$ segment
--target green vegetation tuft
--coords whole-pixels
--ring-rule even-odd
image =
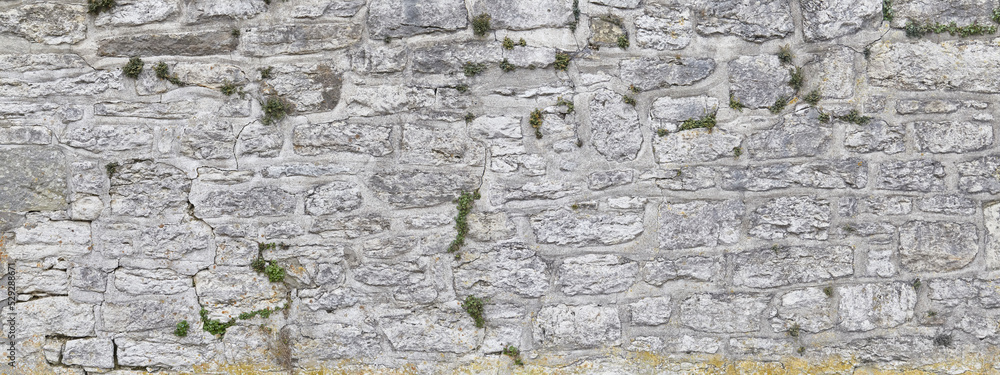
[[[267,275],[270,282],[279,282],[283,281],[285,274],[285,270],[274,261],[267,261],[263,259],[263,251],[276,249],[279,246],[283,249],[287,249],[288,245],[278,245],[274,243],[260,243],[258,246],[258,256],[252,261],[250,265],[253,270],[259,273],[263,273]]]
[[[262,105],[264,115],[261,120],[262,124],[267,125],[273,124],[283,119],[287,114],[290,109],[288,104],[280,98],[276,97],[269,97]]]
[[[637,103],[636,99],[634,97],[627,95],[623,95],[623,100],[625,103],[630,105],[634,107]]]
[[[777,98],[774,104],[770,107],[768,107],[769,111],[773,114],[780,113],[787,105],[790,99],[786,96],[782,96]]]
[[[174,334],[179,337],[186,337],[188,333],[188,331],[190,327],[189,323],[185,320],[181,320],[183,321],[178,322],[175,329]]]
[[[817,105],[821,98],[821,93],[819,89],[814,89],[806,95],[803,99],[803,101],[813,106]]]
[[[538,109],[536,109],[530,114],[529,123],[534,129],[537,140],[542,138],[542,134],[540,128],[543,122],[542,112]]]
[[[457,91],[461,92],[459,93],[464,93],[468,91],[469,90],[469,86],[464,84],[461,84],[455,87]]]
[[[491,15],[484,13],[477,16],[472,19],[472,23],[474,34],[479,37],[483,37],[489,32],[490,28]]]
[[[144,66],[144,62],[138,57],[131,57],[127,64],[122,68],[123,74],[127,77],[135,79],[139,76]]]
[[[87,0],[88,8],[88,13],[95,14],[95,15],[105,11],[111,11],[109,10],[117,4],[114,0]]]
[[[235,85],[235,84],[228,80],[226,80],[220,88],[220,90],[224,95],[229,96],[230,96],[239,92],[239,86]]]
[[[448,252],[455,253],[455,257],[459,258],[458,250],[464,245],[465,236],[467,235],[469,230],[467,217],[472,208],[474,201],[481,198],[480,191],[476,190],[472,192],[462,192],[456,201],[458,213],[455,219],[456,238],[449,244]]]
[[[850,111],[847,115],[840,116],[836,116],[836,119],[847,122],[853,123],[859,125],[865,125],[873,118],[869,117],[860,115],[859,111],[855,110]]]
[[[992,17],[991,19],[996,23],[1000,23],[1000,8],[997,8],[992,11]]]
[[[266,319],[272,314],[283,309],[283,307],[277,307],[273,309],[267,308],[263,309],[249,312],[242,313],[237,317],[241,320],[247,320],[251,319],[256,316],[259,316]],[[284,308],[287,308],[287,302]]]
[[[831,117],[829,113],[824,113],[826,112],[819,111],[818,120],[822,123],[829,123],[831,119]]]
[[[579,22],[580,18],[580,14],[581,14],[579,6],[579,0],[574,0],[572,10],[573,8],[573,14],[574,20],[570,22],[569,26],[570,26],[571,31],[575,31]]]
[[[265,268],[265,272],[267,275],[270,282],[282,282],[285,276],[285,270],[274,262],[272,260]]]
[[[520,38],[518,45],[523,47],[527,46],[527,44],[524,38]]]
[[[105,165],[107,176],[110,178],[117,170],[121,165],[119,163],[115,162],[111,162]]]
[[[484,63],[475,63],[468,61],[463,65],[464,74],[468,77],[472,77],[480,74],[487,69],[487,65]]]
[[[883,0],[883,4],[882,11],[884,21],[892,21],[894,17],[894,12],[892,8],[892,0]]]
[[[557,105],[565,105],[567,108],[567,114],[569,113],[573,113],[575,109],[574,105],[575,104],[571,101],[564,100],[561,96],[557,98],[556,106]]]
[[[462,306],[465,310],[474,320],[476,328],[483,328],[485,325],[485,321],[483,317],[484,305],[488,300],[469,295],[462,304]]]
[[[834,292],[832,287],[830,286],[826,286],[828,287],[824,287],[823,291],[824,293],[828,298],[832,298]]]
[[[779,61],[785,64],[792,64],[794,57],[792,53],[789,45],[779,47],[779,51],[777,55],[779,59]]]
[[[788,82],[788,85],[793,88],[796,92],[800,91],[804,83],[804,75],[802,69],[799,67],[794,67],[793,69],[789,69],[790,78]]]
[[[554,65],[555,69],[558,70],[566,71],[568,68],[570,60],[570,56],[563,52],[556,53]]]
[[[667,129],[663,128],[658,128],[656,131],[657,136],[662,137],[669,135],[669,131]]]
[[[946,32],[953,36],[965,37],[989,34],[995,34],[997,30],[997,26],[993,25],[980,25],[974,21],[971,25],[962,26],[958,26],[954,21],[947,24],[939,23],[940,22],[922,24],[916,21],[908,20],[904,27],[905,32],[907,37],[914,38],[919,38],[929,33],[940,34]]]
[[[629,45],[629,39],[627,33],[619,36],[617,40],[617,44],[622,50],[628,49]]]
[[[741,147],[734,147],[733,150],[734,158],[739,158],[742,154],[743,152]]]
[[[472,113],[468,111],[464,118],[466,123],[469,124],[474,120],[476,116]]]
[[[640,89],[633,84],[631,84],[629,88],[630,91],[634,93],[639,93],[640,91]]]
[[[217,320],[213,320],[208,318],[208,313],[207,309],[203,308],[200,311],[200,316],[203,323],[203,330],[211,334],[219,337],[223,336],[228,328],[236,324],[236,320],[232,319],[229,321],[224,323]]]
[[[505,58],[500,62],[499,66],[502,71],[507,72],[511,72],[516,70],[516,66],[512,64]]]
[[[788,333],[791,337],[799,337],[801,329],[801,328],[798,323],[794,324],[789,328]]]
[[[261,79],[269,79],[272,77],[272,73],[273,67],[269,66],[270,67],[262,68],[260,69],[261,77]]]
[[[235,38],[239,38],[241,34],[241,31],[237,28],[233,28],[231,31],[231,36]]]
[[[514,363],[519,366],[523,366],[524,364],[521,358],[519,349],[513,345],[509,345],[504,348],[502,353],[507,356],[514,360]]]
[[[513,50],[515,45],[514,41],[508,37],[505,37],[502,43],[502,47],[507,50]]]
[[[710,113],[712,114],[707,114],[700,119],[692,118],[685,120],[678,129],[681,131],[700,128],[704,128],[710,131],[716,126],[716,112]]]
[[[912,286],[915,290],[919,290],[922,284],[921,280],[918,278],[912,282]]]
[[[732,93],[730,93],[729,100],[729,107],[738,111],[742,112],[745,107]]]

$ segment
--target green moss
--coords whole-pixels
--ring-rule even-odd
[[[656,131],[657,136],[662,137],[669,135],[669,131],[667,129],[663,128],[658,128]]]
[[[484,63],[474,63],[468,60],[463,66],[464,74],[468,77],[472,77],[480,74],[487,69],[487,65]]]
[[[630,45],[629,40],[627,33],[619,36],[617,40],[617,45],[622,49],[628,49],[629,45]]]
[[[478,328],[483,328],[485,325],[485,321],[483,317],[484,304],[488,301],[471,295],[469,295],[462,304],[462,306],[469,315],[474,319],[475,325]]]
[[[824,113],[826,112],[819,111],[818,120],[822,123],[829,123],[831,119],[831,117],[829,113]]]
[[[139,76],[144,66],[144,62],[138,57],[131,57],[127,64],[122,68],[123,74],[127,77],[135,79]]]
[[[636,106],[637,102],[635,98],[631,96],[627,95],[623,95],[623,101],[627,104],[634,106]]]
[[[488,14],[484,13],[476,16],[472,19],[472,23],[474,34],[479,37],[485,36],[490,30],[490,24],[491,16]]]
[[[803,99],[803,101],[813,106],[817,105],[821,98],[821,93],[819,89],[814,89],[806,95]]]
[[[825,295],[829,298],[832,298],[833,296],[833,288],[830,286],[826,286],[828,287],[824,287],[823,291]]]
[[[530,114],[529,123],[534,129],[537,140],[542,138],[542,134],[540,128],[543,122],[543,117],[541,111],[538,109],[536,109]]]
[[[185,320],[181,320],[183,321],[178,322],[175,328],[174,334],[179,337],[186,337],[188,333],[188,331],[190,327],[189,323]]]
[[[571,60],[569,55],[563,52],[559,52],[555,54],[555,59],[554,66],[556,70],[566,71],[568,68],[570,60]]]
[[[575,109],[574,104],[572,101],[568,101],[563,99],[562,97],[558,97],[557,100],[556,105],[565,105],[567,108],[567,114],[569,113],[573,113]]]
[[[223,336],[228,328],[236,324],[236,320],[232,319],[227,322],[222,322],[217,320],[213,320],[208,318],[208,313],[207,309],[203,308],[200,311],[200,315],[203,325],[203,330],[211,334],[219,337]]]
[[[711,131],[716,125],[716,114],[713,110],[713,113],[704,116],[700,118],[694,118],[688,119],[683,122],[679,128],[680,131],[688,130],[692,129],[703,128],[707,129]]]
[[[768,108],[771,113],[774,114],[780,113],[787,105],[790,99],[786,96],[782,96],[777,98],[775,102],[772,106]]]
[[[107,175],[110,179],[113,175],[121,165],[119,163],[115,162],[111,162],[105,165]]]
[[[462,192],[456,200],[458,213],[455,219],[456,238],[449,244],[448,252],[455,253],[456,259],[461,255],[457,253],[464,244],[465,237],[468,233],[469,229],[467,219],[467,217],[472,208],[474,201],[481,198],[480,191],[476,190],[472,192]]]
[[[88,13],[95,14],[95,15],[105,11],[111,11],[109,10],[117,4],[114,0],[87,0],[88,8]]]
[[[777,55],[780,61],[785,64],[792,64],[794,57],[788,44],[784,46],[779,47],[779,51]]]
[[[729,101],[729,107],[733,109],[737,110],[741,112],[746,107],[731,93],[730,92]]]
[[[933,23],[928,22],[924,24],[909,19],[904,26],[904,30],[907,36],[911,38],[919,38],[929,33],[941,34],[946,32],[953,36],[965,37],[989,34],[994,34],[997,30],[997,26],[993,25],[980,25],[975,22],[969,25],[963,26],[958,26],[954,21],[947,24],[937,22]]]
[[[802,69],[799,67],[794,67],[793,69],[789,69],[790,78],[788,82],[788,85],[793,88],[796,92],[800,91],[804,83],[804,75]]]
[[[264,115],[261,120],[262,124],[266,125],[270,125],[282,120],[290,109],[288,105],[281,98],[275,97],[270,97],[262,104],[262,108]]]
[[[892,0],[883,0],[883,5],[882,9],[883,21],[892,21],[894,17],[894,12],[892,8]]]
[[[505,58],[500,62],[499,66],[502,71],[507,72],[511,72],[516,70],[516,68],[513,64],[509,63],[508,59]]]
[[[226,80],[220,88],[220,90],[224,95],[229,96],[230,96],[239,92],[239,86],[238,86],[227,80]]]
[[[574,0],[573,3],[573,8],[572,6],[574,20],[570,22],[569,26],[571,30],[575,32],[575,31],[580,19],[580,14],[581,14],[579,6],[579,0]]]
[[[734,147],[733,150],[734,158],[739,158],[742,154],[743,152],[741,147]]]
[[[502,353],[507,356],[514,360],[515,364],[519,366],[523,366],[524,364],[520,356],[520,352],[518,348],[512,345],[509,345],[503,349]]]
[[[459,93],[464,93],[468,91],[469,90],[469,86],[464,84],[462,84],[455,87],[457,91],[461,92]]]
[[[865,125],[873,118],[869,117],[860,115],[859,111],[855,109],[850,111],[847,115],[837,116],[836,119],[847,122],[853,123],[859,125]]]
[[[472,122],[475,118],[476,117],[473,113],[469,112],[468,111],[464,118],[466,123],[468,124]]]
[[[791,326],[788,331],[788,334],[793,337],[799,337],[800,335],[801,327],[796,323]]]
[[[273,67],[268,66],[270,67],[262,68],[260,69],[261,77],[261,79],[269,79],[272,77],[272,73]]]
[[[527,46],[527,44],[524,38],[520,38],[518,45],[523,47]]]
[[[505,37],[502,43],[502,47],[507,50],[513,50],[515,45],[514,41],[508,37]]]

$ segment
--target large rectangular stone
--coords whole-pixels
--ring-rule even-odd
[[[116,56],[120,57],[177,55],[186,56],[227,55],[235,51],[239,40],[231,35],[230,30],[204,31],[174,33],[115,36],[103,39],[97,42],[97,53],[101,56]]]
[[[941,42],[926,40],[917,42],[877,43],[871,48],[871,57],[868,66],[868,77],[873,85],[905,90],[923,91],[930,90],[947,90],[988,93],[1000,93],[1000,59],[996,59],[1000,52],[1000,47],[996,43],[979,40],[974,41],[950,40]]]

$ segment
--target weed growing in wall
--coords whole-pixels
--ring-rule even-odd
[[[795,67],[789,70],[790,78],[788,82],[788,85],[793,88],[796,92],[800,91],[804,83],[804,75],[802,69],[799,67]]]
[[[623,100],[625,103],[630,105],[634,107],[635,106],[637,105],[637,102],[635,98],[631,96],[627,95],[623,95]]]
[[[176,74],[171,74],[168,67],[166,63],[162,62],[158,62],[153,68],[156,77],[161,80],[166,80],[169,82],[178,86],[183,86],[183,83]]]
[[[560,96],[557,99],[556,105],[563,105],[567,107],[567,114],[572,113],[574,112],[575,108],[573,103],[574,102],[565,100]]]
[[[270,282],[282,282],[285,276],[285,270],[274,261],[267,261],[263,259],[263,251],[268,250],[272,250],[280,246],[275,243],[260,243],[258,246],[258,256],[252,261],[250,265],[253,270],[259,273],[263,273],[267,275]],[[287,249],[287,245],[282,244],[280,247]]]
[[[814,89],[807,94],[803,99],[803,101],[813,106],[817,105],[821,98],[821,93],[819,89]]]
[[[788,64],[792,64],[794,57],[788,44],[780,47],[777,55],[781,63]]]
[[[134,79],[138,78],[144,66],[144,62],[138,57],[131,57],[130,59],[122,69],[123,74],[127,77]]]
[[[187,336],[190,325],[189,324],[186,320],[181,320],[183,321],[178,322],[175,328],[174,334],[179,337],[185,337]]]
[[[573,0],[573,4],[572,8],[573,14],[573,21],[571,21],[569,25],[571,30],[575,32],[580,19],[580,14],[581,14],[579,6],[579,0]]]
[[[688,130],[692,129],[703,128],[707,129],[711,131],[716,125],[716,112],[713,110],[712,114],[707,114],[700,118],[694,118],[688,119],[683,122],[679,128],[680,131]]]
[[[110,9],[116,5],[116,2],[113,0],[87,0],[88,8],[88,12],[92,14],[100,14],[101,12],[110,11]]]
[[[507,50],[513,50],[515,45],[514,41],[508,37],[505,37],[502,43],[502,47]]]
[[[744,104],[740,101],[731,93],[730,92],[729,101],[729,107],[733,109],[737,110],[741,112],[745,108]]]
[[[472,19],[472,23],[473,31],[476,36],[481,37],[485,36],[490,30],[490,24],[491,16],[484,13],[476,16]]]
[[[485,325],[485,320],[483,316],[484,308],[484,304],[488,301],[471,295],[469,295],[461,305],[470,316],[474,319],[475,325],[478,328],[483,328]]]
[[[517,366],[523,366],[524,364],[521,358],[519,349],[512,345],[508,345],[503,349],[502,353],[512,359]]]
[[[782,96],[777,98],[774,104],[768,108],[771,113],[774,114],[780,113],[787,105],[790,98],[786,96]]]
[[[487,69],[487,65],[484,63],[474,63],[468,60],[463,66],[464,74],[468,77],[472,77],[480,74]]]
[[[558,70],[566,71],[568,68],[570,60],[570,56],[563,52],[558,52],[555,57],[554,68]]]
[[[869,117],[860,115],[859,111],[855,110],[850,111],[847,115],[837,116],[836,119],[847,122],[852,123],[859,125],[865,125],[873,118]]]
[[[543,122],[542,112],[538,109],[536,109],[530,114],[529,123],[534,129],[537,140],[542,138],[542,134],[540,128]]]
[[[262,124],[267,125],[271,125],[281,120],[286,116],[290,109],[288,104],[280,98],[276,97],[269,97],[262,105],[262,109],[264,114],[261,120]]]
[[[511,72],[516,70],[516,68],[513,64],[509,63],[508,59],[505,58],[500,62],[499,66],[502,71],[507,72]]]
[[[481,198],[480,191],[476,190],[472,192],[462,192],[456,201],[458,213],[454,220],[455,220],[456,237],[449,246],[448,251],[455,254],[456,259],[460,257],[459,250],[464,244],[465,237],[468,233],[469,229],[468,224],[467,217],[472,208],[474,201]]]
[[[203,330],[221,338],[225,333],[228,328],[236,324],[236,319],[231,319],[227,322],[222,322],[218,320],[208,319],[208,310],[203,307],[200,311],[200,315],[203,325]]]
[[[619,36],[617,40],[617,44],[619,48],[624,49],[622,50],[628,49],[629,45],[629,39],[627,33]]]
[[[894,12],[892,8],[892,0],[883,0],[883,4],[882,11],[884,21],[892,21],[894,17]]]

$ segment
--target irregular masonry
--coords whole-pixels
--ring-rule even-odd
[[[121,0],[107,11],[90,15],[82,3],[4,2],[0,13],[0,261],[16,270],[16,315],[0,308],[5,333],[15,318],[18,371],[0,365],[0,373],[324,373],[509,373],[524,370],[541,373],[871,373],[913,370],[925,373],[1000,373],[1000,154],[995,117],[1000,86],[1000,39],[995,35],[906,37],[908,22],[992,26],[996,1],[878,0],[572,0],[508,1],[468,0]],[[460,224],[468,230],[454,255],[456,197],[478,189],[481,195]],[[486,300],[480,329],[461,304],[471,295]],[[145,68],[133,80],[121,70],[131,56],[143,59]],[[803,99],[817,89],[817,106]],[[521,356],[502,354],[511,345]]]

